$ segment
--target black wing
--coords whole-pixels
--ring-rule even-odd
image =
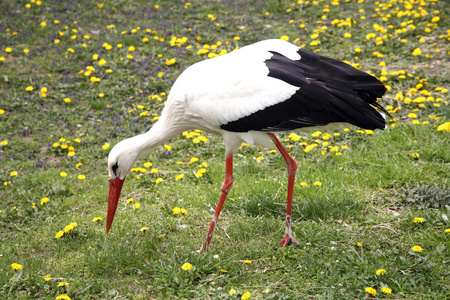
[[[263,131],[272,131],[291,130],[304,127],[317,126],[322,126],[335,122],[343,122],[352,124],[365,129],[385,129],[385,119],[375,108],[380,110],[389,115],[386,110],[375,101],[384,95],[386,88],[378,79],[343,62],[330,58],[325,57],[303,49],[298,49],[301,60],[292,60],[276,52],[270,52],[274,55],[264,62],[269,70],[268,76],[279,79],[292,85],[299,87],[296,93],[284,101],[237,120],[221,125],[221,129],[237,132],[244,132],[252,130]]]

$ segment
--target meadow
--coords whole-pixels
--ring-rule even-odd
[[[169,1],[2,0],[0,10],[0,299],[450,299],[450,113],[449,102],[450,38],[449,5],[443,0],[343,0]],[[362,130],[352,127],[326,132],[316,130],[276,133],[299,165],[294,191],[293,212],[293,233],[301,246],[279,247],[284,231],[287,178],[285,162],[276,150],[243,145],[235,156],[234,185],[223,208],[209,251],[197,255],[211,220],[225,172],[223,139],[198,130],[188,131],[141,159],[127,178],[111,232],[105,233],[108,186],[107,156],[112,147],[121,140],[149,130],[158,117],[173,83],[184,69],[198,61],[222,55],[249,44],[268,38],[281,38],[309,50],[344,61],[379,78],[389,89],[380,102],[393,117],[385,131]]]

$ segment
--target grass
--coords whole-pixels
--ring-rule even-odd
[[[0,35],[0,182],[0,299],[193,299],[239,299],[249,291],[251,299],[356,299],[371,298],[404,299],[450,299],[450,270],[449,176],[449,105],[449,8],[444,1],[225,1],[41,1],[6,1],[1,2]],[[318,133],[314,131],[279,134],[282,141],[299,163],[293,206],[293,232],[301,247],[279,248],[278,243],[283,236],[287,177],[283,158],[267,149],[244,146],[235,156],[235,182],[223,209],[209,252],[196,254],[207,230],[224,175],[224,147],[220,138],[201,132],[189,132],[170,141],[170,149],[161,147],[138,162],[137,169],[127,178],[111,234],[105,235],[108,182],[106,158],[114,143],[147,130],[156,119],[174,81],[184,69],[195,62],[267,38],[282,38],[312,51],[343,60],[379,77],[390,89],[381,102],[394,116],[386,131],[367,132],[352,128]],[[173,207],[186,208],[187,214],[173,214]],[[180,268],[186,261],[193,265],[189,272]],[[12,263],[20,264],[23,269],[13,270]],[[68,229],[59,240],[54,235]],[[195,176],[200,169],[206,169],[202,176]],[[411,250],[420,245],[422,252]],[[77,226],[65,227],[76,221]]]

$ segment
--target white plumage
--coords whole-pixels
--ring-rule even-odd
[[[266,40],[240,49],[231,53],[195,64],[186,69],[174,83],[159,119],[148,132],[120,142],[111,150],[108,160],[109,174],[111,178],[107,222],[107,233],[111,226],[125,177],[139,159],[160,145],[184,131],[192,129],[199,129],[223,136],[226,147],[226,172],[219,201],[202,249],[207,248],[223,204],[232,185],[232,157],[243,142],[270,147],[276,146],[287,163],[289,176],[285,236],[280,243],[285,246],[292,242],[299,244],[292,236],[291,223],[292,194],[297,165],[272,132],[315,126],[324,126],[331,123],[348,123],[367,129],[385,129],[385,119],[375,108],[386,112],[376,101],[386,90],[382,83],[375,78],[342,62],[309,52],[282,40]]]
[[[185,102],[189,108],[199,114],[201,118],[216,127],[231,121],[234,121],[270,106],[274,105],[287,99],[296,92],[298,88],[276,78],[268,77],[269,70],[263,62],[273,55],[268,51],[275,51],[293,59],[301,59],[297,53],[298,47],[282,40],[266,40],[240,49],[234,52],[212,59],[202,61],[191,66],[183,72],[172,87],[168,101]]]

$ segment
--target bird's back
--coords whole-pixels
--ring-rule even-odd
[[[365,129],[385,128],[385,119],[374,107],[385,110],[375,101],[385,93],[386,89],[378,79],[343,62],[301,49],[287,42],[279,40],[267,40],[240,49],[231,53],[195,64],[187,69],[179,78],[173,86],[170,99],[183,102],[186,107],[214,127],[233,132],[290,130],[304,127],[321,126],[336,122],[350,123]]]

